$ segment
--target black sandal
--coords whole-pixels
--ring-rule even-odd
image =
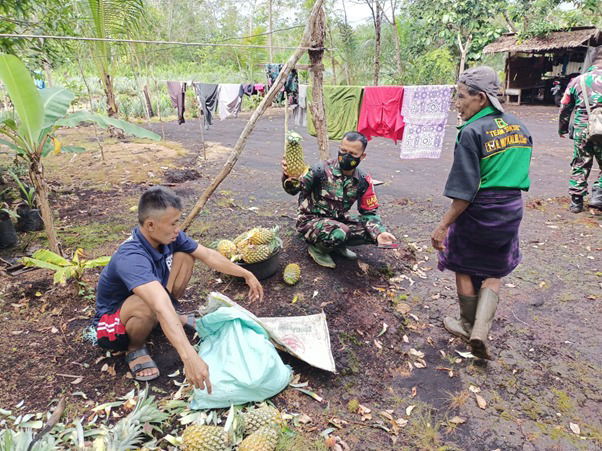
[[[196,321],[197,319],[194,314],[191,314],[187,316],[187,320],[185,325],[184,326],[185,330],[187,329],[192,332],[196,332]]]
[[[147,376],[136,376],[139,372],[145,369],[154,368],[158,368],[156,363],[151,359],[150,361],[134,365],[134,367],[130,369],[135,380],[144,382],[154,380],[160,376],[160,371],[156,374]],[[143,346],[142,348],[127,353],[125,357],[126,363],[129,365],[130,362],[140,357],[150,355],[146,346]]]

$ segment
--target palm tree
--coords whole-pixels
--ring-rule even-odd
[[[85,19],[84,23],[86,34],[96,38],[131,38],[133,34],[139,31],[141,24],[145,22],[146,12],[144,0],[80,0],[80,10]],[[114,86],[115,48],[116,44],[105,41],[94,41],[92,46],[93,60],[95,64],[104,89],[107,101],[107,114],[111,117],[115,117],[118,111],[118,107],[115,101]]]

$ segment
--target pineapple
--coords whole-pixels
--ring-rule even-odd
[[[228,435],[224,428],[216,426],[200,425],[190,425],[184,431],[182,437],[182,445],[181,449],[184,451],[225,451],[230,450]]]
[[[239,451],[275,451],[278,443],[279,435],[278,431],[274,427],[268,426],[264,426],[250,435],[242,441],[238,448]]]
[[[271,242],[276,236],[278,229],[278,225],[275,228],[269,229],[262,227],[257,227],[253,229],[249,232],[249,243],[257,245],[263,244],[267,244]]]
[[[299,177],[305,173],[308,167],[305,161],[301,141],[302,137],[297,133],[289,131],[287,139],[284,157],[287,169],[288,175],[293,178]]]
[[[300,275],[300,269],[299,265],[295,263],[291,263],[286,266],[283,275],[284,282],[289,285],[294,285],[299,281]]]
[[[237,245],[242,241],[248,238],[249,238],[250,231],[246,231],[237,236],[233,241],[234,244]]]
[[[255,263],[263,261],[267,259],[272,255],[274,250],[274,246],[270,244],[257,245],[249,244],[241,249],[242,257],[246,264]]]
[[[219,253],[225,256],[225,257],[229,259],[235,254],[237,249],[235,244],[232,241],[228,240],[220,240],[217,245],[217,249]]]
[[[279,410],[274,407],[266,406],[251,410],[243,414],[242,418],[244,427],[244,435],[250,434],[265,426],[269,426],[281,429],[283,426],[283,421]]]

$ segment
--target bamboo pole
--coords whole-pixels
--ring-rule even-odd
[[[229,157],[221,171],[211,183],[204,191],[181,227],[184,232],[187,229],[194,219],[202,209],[212,194],[231,171],[243,150],[247,140],[254,128],[257,122],[271,103],[297,62],[304,53],[312,35],[317,15],[322,11],[323,0],[317,0],[312,8],[309,19],[305,28],[300,44],[284,66],[276,80],[247,123]]]
[[[288,125],[288,112],[289,114],[288,106],[289,102],[288,95],[285,91],[284,96],[285,105],[284,103],[285,110],[284,123],[284,147],[285,149],[287,145]]]

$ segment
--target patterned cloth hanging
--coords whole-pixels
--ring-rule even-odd
[[[439,158],[442,150],[445,129],[450,109],[450,105],[454,86],[450,85],[422,85],[420,86],[405,86],[401,114],[405,124],[403,138],[401,144],[401,151],[400,158],[405,159],[430,158]]]

